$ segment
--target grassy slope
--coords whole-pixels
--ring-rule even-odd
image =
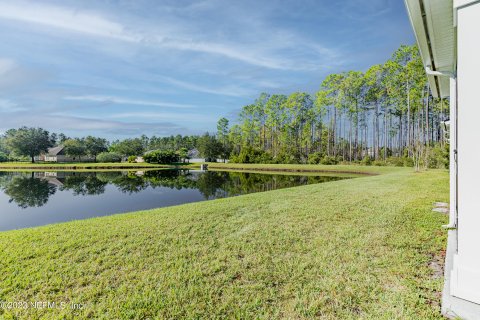
[[[395,319],[418,319],[439,318],[439,294],[443,282],[442,277],[435,276],[429,265],[441,256],[446,243],[446,232],[440,227],[448,218],[430,210],[433,201],[448,201],[448,175],[444,170],[414,174],[411,169],[376,168],[358,169],[382,171],[380,175],[299,187],[193,204],[0,233],[0,301],[42,300],[88,303],[87,308],[75,313],[69,310],[0,310],[0,317],[22,316],[27,318],[76,315],[98,318],[256,318]]]

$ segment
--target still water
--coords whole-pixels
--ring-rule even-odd
[[[311,176],[233,172],[178,170],[157,170],[141,172],[136,171],[120,172],[0,172],[0,231],[29,227],[119,213],[162,207],[264,191],[309,184],[327,182],[347,178],[332,176]]]

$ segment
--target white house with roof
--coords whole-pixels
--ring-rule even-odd
[[[445,270],[445,283],[442,301],[442,311],[446,316],[468,319],[480,319],[480,172],[480,150],[478,146],[480,139],[480,83],[479,79],[480,73],[480,0],[405,0],[408,13],[412,24],[433,95],[437,97],[450,97],[450,103],[450,214],[448,228],[448,243]]]
[[[47,152],[47,153],[40,155],[39,159],[37,160],[48,162],[89,162],[94,161],[94,158],[89,156],[76,157],[74,156],[69,156],[65,153],[64,146],[55,146],[57,147],[49,148]]]

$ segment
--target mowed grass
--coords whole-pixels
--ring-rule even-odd
[[[279,190],[205,202],[0,233],[0,301],[48,301],[87,304],[82,310],[58,309],[0,309],[0,318],[17,318],[174,319],[440,319],[440,295],[444,278],[432,266],[441,261],[446,244],[446,232],[440,227],[447,222],[447,217],[431,211],[433,201],[448,201],[448,172],[434,170],[417,174],[408,168],[376,168],[362,169],[353,169],[382,172],[378,175]]]

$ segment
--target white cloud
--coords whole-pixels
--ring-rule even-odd
[[[202,35],[195,31],[185,32],[188,21],[178,20],[173,23],[161,25],[157,23],[141,30],[137,27],[132,28],[94,12],[76,10],[64,7],[27,2],[0,2],[0,18],[44,25],[64,31],[75,32],[90,36],[105,37],[110,39],[138,43],[138,44],[183,51],[190,51],[216,55],[239,61],[255,66],[280,70],[310,70],[314,68],[319,68],[320,64],[316,61],[302,61],[283,57],[275,52],[287,47],[294,48],[309,42],[295,35],[289,35],[287,39],[283,37],[288,33],[275,32],[280,35],[280,39],[273,34],[267,36],[268,41],[238,43],[211,41],[201,41]],[[317,45],[312,46],[308,45],[304,49],[324,55],[323,61],[335,56],[335,51],[325,48],[321,48]],[[262,30],[264,37],[266,31]]]
[[[289,61],[276,58],[263,54],[255,50],[244,48],[238,48],[231,44],[227,44],[189,41],[177,39],[159,39],[158,43],[162,45],[173,49],[194,51],[199,52],[219,55],[247,63],[252,65],[274,69],[286,70],[295,69],[299,69],[293,65]]]
[[[65,100],[84,101],[100,102],[104,103],[121,104],[131,105],[152,106],[158,107],[177,108],[195,108],[196,106],[188,104],[181,104],[168,102],[158,101],[137,100],[133,99],[127,99],[118,97],[110,96],[85,95],[84,95],[82,96],[70,96],[64,97]]]
[[[165,82],[176,86],[182,88],[187,89],[193,91],[218,95],[238,97],[243,97],[251,95],[257,92],[256,91],[232,85],[222,87],[214,88],[204,86],[168,77],[163,76],[159,78]]]
[[[93,13],[81,12],[60,7],[48,5],[40,5],[35,3],[11,2],[10,3],[2,2],[0,5],[0,17],[3,18],[16,20],[25,22],[41,24],[55,28],[88,34],[90,35],[108,37],[120,40],[129,41],[138,41],[139,39],[126,32],[121,24],[111,21]]]
[[[8,118],[0,123],[0,131],[23,126],[39,126],[52,131],[59,131],[66,132],[77,131],[80,135],[91,134],[94,132],[99,132],[117,135],[137,135],[145,133],[166,135],[174,133],[189,132],[186,128],[170,122],[130,122],[106,120],[83,117],[59,115],[53,114],[28,114],[17,117]]]

